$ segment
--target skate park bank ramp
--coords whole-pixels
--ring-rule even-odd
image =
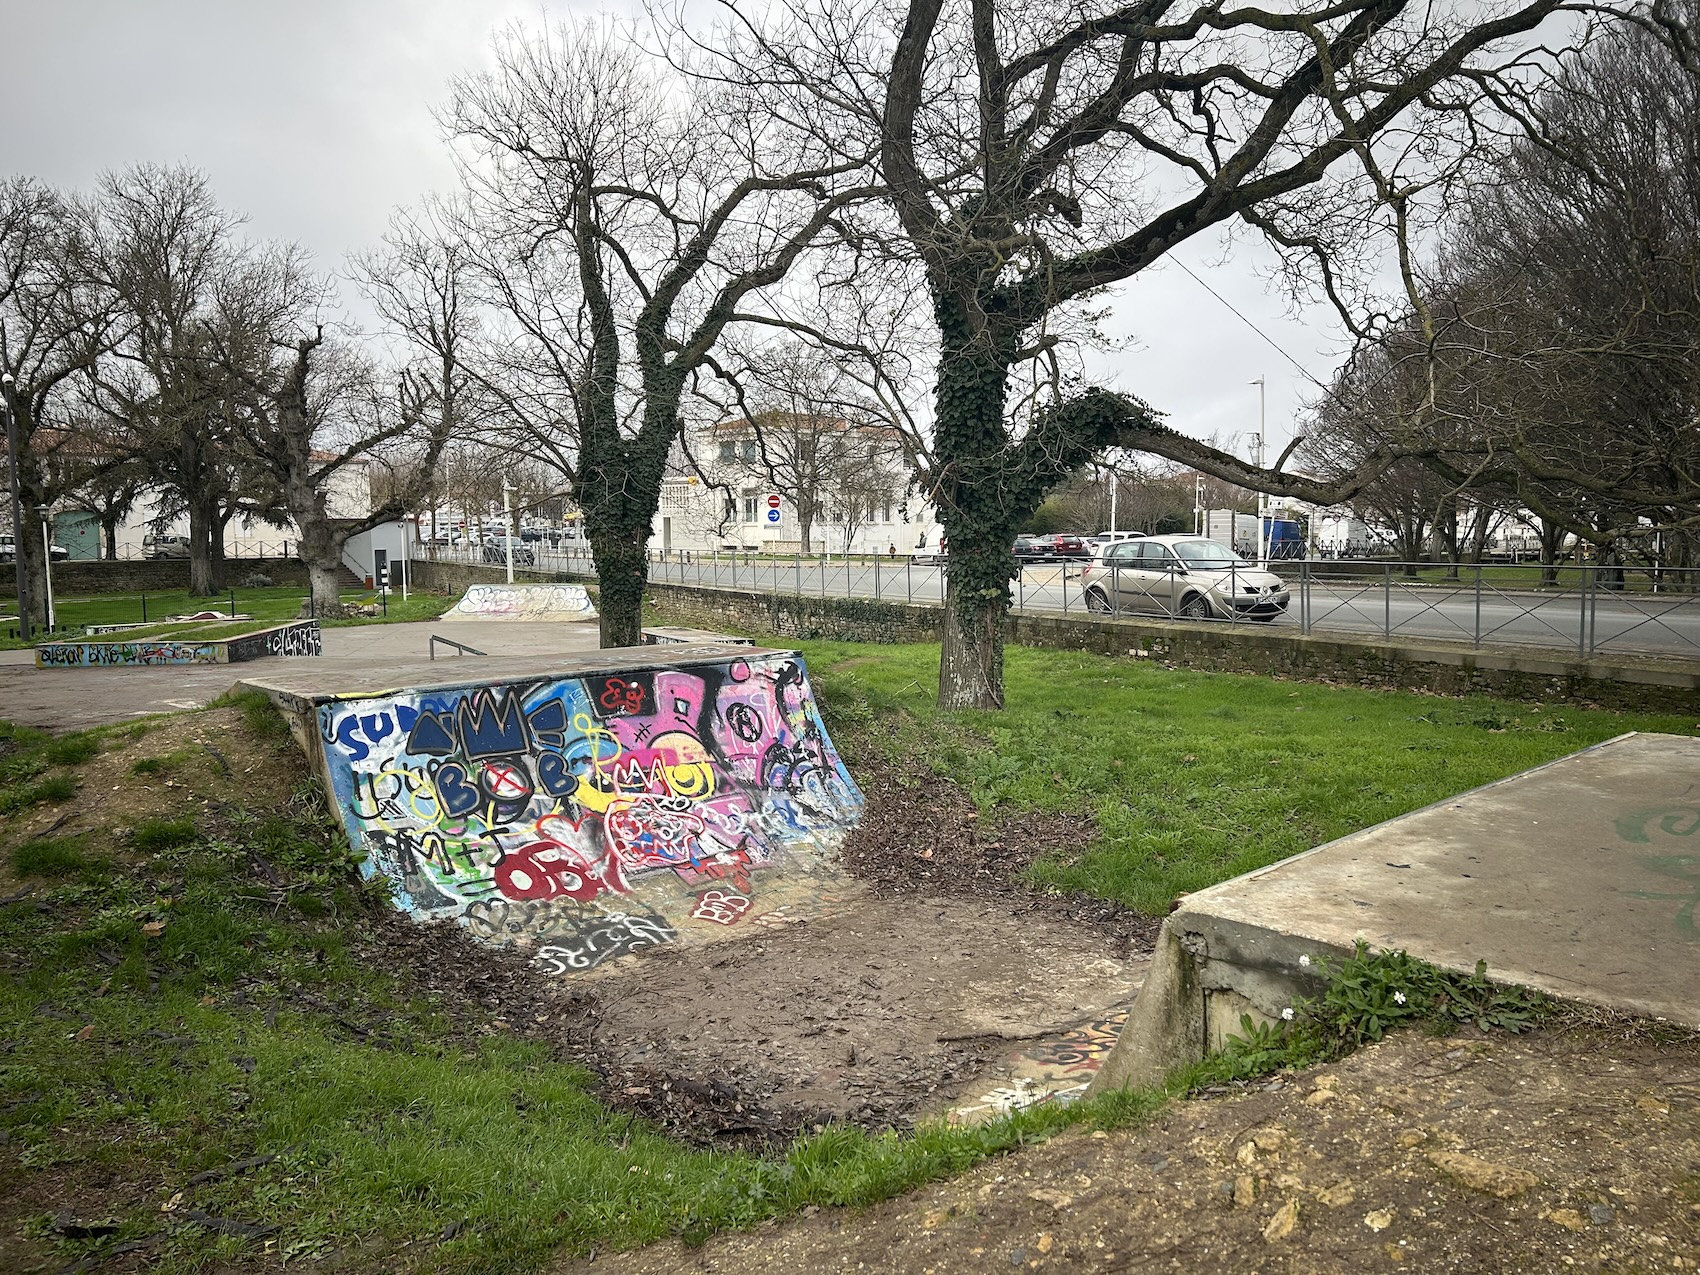
[[[477,584],[469,586],[463,596],[439,618],[445,620],[583,621],[597,619],[597,613],[585,588],[579,585],[555,583],[535,584]]]
[[[700,942],[807,918],[834,904],[846,887],[835,852],[858,818],[864,801],[824,729],[800,654],[717,643],[585,652],[540,672],[401,689],[328,692],[308,678],[292,691],[287,673],[244,684],[272,696],[309,754],[367,874],[393,881],[397,904],[418,920],[455,920],[483,940],[528,951],[549,974],[581,973],[619,956],[659,946]]]
[[[44,643],[36,648],[35,661],[38,668],[104,667],[239,663],[274,656],[317,656],[322,654],[322,636],[317,620],[299,621],[229,637],[210,636],[200,632],[167,637]]]
[[[1242,1032],[1241,1015],[1275,1021],[1299,999],[1321,993],[1315,959],[1349,954],[1359,940],[1381,951],[1401,949],[1440,968],[1468,974],[1483,960],[1490,978],[1595,1006],[1700,1027],[1700,739],[1632,733],[1407,815],[1191,895],[1164,922],[1146,983],[1091,1089],[1150,1083]]]

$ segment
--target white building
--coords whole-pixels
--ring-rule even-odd
[[[732,550],[784,555],[803,551],[800,502],[815,507],[808,534],[810,554],[901,556],[937,553],[942,532],[933,507],[913,493],[913,479],[890,435],[836,421],[809,420],[773,413],[757,419],[767,422],[759,440],[757,428],[742,420],[723,422],[696,432],[691,441],[692,463],[679,454],[673,472],[664,480],[650,544],[670,554]]]

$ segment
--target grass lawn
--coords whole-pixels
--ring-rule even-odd
[[[308,590],[301,586],[278,586],[266,588],[235,588],[213,598],[193,597],[185,591],[175,591],[54,598],[57,627],[69,633],[54,633],[55,640],[80,637],[82,626],[158,622],[171,615],[191,614],[203,610],[229,611],[233,596],[237,613],[253,615],[256,623],[222,627],[229,636],[295,619]],[[388,614],[373,619],[321,620],[325,627],[341,625],[435,618],[454,601],[445,595],[413,591],[404,603],[398,593],[390,593],[382,600]],[[16,626],[15,605],[0,624],[0,649],[19,649],[33,644],[6,635]],[[369,590],[353,590],[341,594],[343,604],[378,604],[381,596]],[[166,631],[149,628],[148,635],[160,636]]]
[[[190,1271],[334,1256],[340,1270],[524,1271],[565,1245],[578,1251],[751,1224],[808,1205],[867,1204],[1080,1121],[1105,1126],[1143,1119],[1199,1077],[1070,1108],[1042,1107],[966,1130],[933,1123],[903,1137],[830,1128],[767,1156],[690,1148],[597,1101],[592,1077],[466,998],[446,1002],[399,961],[373,951],[378,894],[360,884],[316,786],[270,706],[255,701],[54,739],[0,726],[0,930],[0,1232],[23,1236],[60,1266],[137,1242],[161,1268]],[[888,751],[919,785],[959,782],[991,819],[1011,809],[1077,810],[1097,820],[1101,838],[1077,859],[1039,864],[1039,885],[1083,889],[1161,913],[1173,896],[1632,728],[1694,732],[1694,721],[1337,689],[1010,647],[1008,713],[938,713],[931,705],[938,647],[804,643],[817,692],[853,770],[872,748]],[[60,1209],[114,1228],[95,1237],[54,1233]],[[50,820],[65,811],[71,835]]]
[[[1109,898],[1162,916],[1173,898],[1630,730],[1700,734],[1700,722],[1685,716],[1652,716],[1341,688],[1247,676],[1170,670],[1155,664],[1011,645],[1008,652],[1006,713],[941,713],[934,708],[938,647],[802,643],[818,695],[842,744],[865,738],[895,754],[924,783],[930,776],[962,785],[987,817],[1010,810],[1089,811],[1097,819],[1100,839],[1078,859],[1041,862],[1034,883]]]

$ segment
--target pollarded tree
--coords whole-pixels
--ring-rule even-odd
[[[645,55],[632,32],[608,23],[585,23],[528,36],[515,30],[496,45],[496,71],[457,82],[444,118],[464,150],[467,215],[463,240],[474,246],[492,316],[479,376],[499,398],[509,424],[483,433],[560,472],[582,511],[599,578],[602,640],[605,647],[639,643],[649,537],[671,448],[680,432],[681,404],[699,377],[713,372],[715,344],[743,307],[757,308],[831,225],[837,210],[861,193],[847,178],[865,168],[866,155],[846,159],[819,145],[778,111],[759,109],[751,86],[682,76],[664,58]]]
[[[1541,59],[1505,49],[1569,7],[1563,0],[1418,4],[1410,0],[1311,0],[1277,8],[1166,0],[1057,6],[989,0],[909,0],[897,6],[794,0],[777,19],[770,8],[745,14],[769,58],[748,73],[815,89],[821,135],[875,139],[904,250],[917,262],[938,329],[932,449],[936,499],[951,543],[940,704],[955,707],[1002,706],[1002,630],[1014,567],[1008,543],[1050,486],[1109,446],[1158,454],[1247,487],[1333,504],[1361,478],[1327,485],[1247,464],[1167,428],[1135,397],[1063,387],[1029,411],[1012,410],[1011,376],[1057,353],[1060,327],[1087,302],[1154,265],[1179,244],[1234,223],[1249,224],[1295,254],[1320,256],[1334,289],[1366,224],[1409,231],[1417,197],[1474,138],[1498,93],[1516,98]]]

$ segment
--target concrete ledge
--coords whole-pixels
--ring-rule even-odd
[[[1163,925],[1155,965],[1120,1040],[1092,1083],[1096,1089],[1154,1082],[1176,1066],[1196,1061],[1241,1031],[1241,1015],[1268,1022],[1322,989],[1316,959],[1348,955],[1360,940],[1376,951],[1401,950],[1442,969],[1469,975],[1484,960],[1490,977],[1571,1000],[1700,1028],[1700,987],[1693,978],[1700,941],[1693,913],[1697,884],[1693,839],[1700,828],[1700,739],[1632,733],[1439,803],[1188,896]]]
[[[37,668],[49,668],[221,664],[244,662],[272,656],[318,656],[322,654],[322,636],[317,620],[292,622],[227,638],[141,639],[130,641],[56,642],[39,645],[34,655]]]

